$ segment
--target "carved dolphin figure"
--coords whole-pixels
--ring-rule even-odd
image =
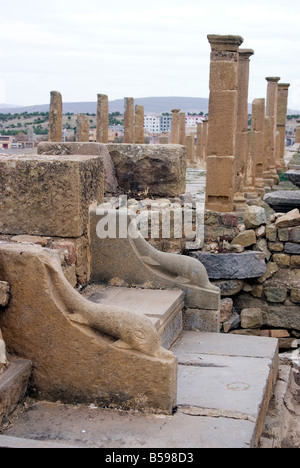
[[[73,288],[65,278],[61,270],[61,266],[57,257],[52,255],[44,249],[39,256],[41,261],[43,262],[48,272],[51,285],[57,300],[61,303],[61,307],[66,310],[68,318],[72,321],[89,326],[119,340],[115,344],[117,347],[137,350],[151,356],[159,357],[168,359],[173,354],[161,347],[161,338],[150,319],[146,316],[137,314],[123,308],[98,304],[92,302],[86,299],[77,292]]]
[[[219,291],[219,288],[210,283],[206,270],[203,264],[196,259],[191,257],[170,253],[166,253],[159,251],[146,242],[138,230],[134,217],[129,224],[128,230],[131,240],[139,254],[141,260],[148,265],[163,273],[168,274],[173,277],[176,282],[188,285],[193,285],[202,288],[214,291]]]

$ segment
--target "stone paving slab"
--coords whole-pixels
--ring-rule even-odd
[[[269,338],[196,332],[184,332],[172,348],[179,360],[178,385],[178,410],[173,416],[155,415],[104,409],[80,405],[75,406],[44,402],[36,402],[3,434],[6,436],[40,441],[95,448],[252,448],[256,446],[261,433],[272,391],[272,384],[277,374],[278,347],[276,339]],[[6,442],[0,439],[0,447]]]

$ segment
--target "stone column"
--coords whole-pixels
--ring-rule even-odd
[[[255,174],[255,188],[258,193],[262,196],[265,192],[264,187],[263,170],[264,152],[264,135],[265,113],[265,98],[255,99],[252,104],[252,110],[251,131],[253,134],[254,153],[253,151],[254,158]]]
[[[87,115],[83,114],[78,114],[77,117],[77,141],[80,142],[89,142],[89,118]]]
[[[203,123],[203,145],[202,143],[203,149],[203,159],[206,164],[207,158],[207,148],[208,130],[208,118],[204,119],[202,125]]]
[[[98,94],[97,97],[98,98],[97,103],[97,122],[96,141],[102,143],[108,143],[108,138],[109,116],[109,109],[108,96],[103,94]]]
[[[234,202],[236,210],[243,210],[246,206],[246,200],[243,194],[244,190],[246,165],[247,151],[248,125],[248,98],[249,76],[249,70],[250,58],[255,52],[251,49],[238,49],[239,54],[238,59],[238,80],[237,123],[236,143],[235,166],[235,193]]]
[[[159,144],[169,144],[169,137],[167,136],[160,136],[159,139]]]
[[[186,155],[188,166],[193,167],[194,167],[195,163],[195,150],[194,139],[194,135],[187,135],[185,141],[186,151]]]
[[[171,138],[171,143],[174,144],[178,144],[179,142],[179,115],[180,109],[173,109],[172,111],[171,109],[172,115],[172,119]]]
[[[184,146],[186,143],[186,117],[185,113],[181,113],[183,112],[179,113],[179,144]]]
[[[144,144],[144,106],[142,105],[136,105],[135,108],[135,143],[140,144]]]
[[[237,100],[238,70],[238,48],[243,42],[242,36],[232,36],[208,35],[208,40],[211,46],[210,81],[209,116],[208,139],[207,173],[206,186],[206,208],[212,210],[223,212],[233,211],[234,205],[235,160],[236,142],[237,118]]]
[[[274,184],[274,180],[270,171],[271,146],[271,120],[269,116],[265,116],[264,135],[264,149],[263,170],[263,174],[264,182],[266,187],[272,187]]]
[[[286,169],[286,164],[284,160],[285,152],[286,127],[287,110],[288,102],[288,91],[290,84],[286,83],[278,83],[278,98],[277,121],[277,130],[280,134],[279,143],[279,156],[278,165],[285,169]]]
[[[50,96],[49,124],[49,142],[62,142],[62,114],[63,110],[62,105],[62,95],[57,91],[51,91]]]
[[[267,83],[268,81],[267,90],[266,115],[271,118],[270,154],[270,171],[275,182],[279,180],[278,179],[276,168],[276,142],[277,120],[278,93],[278,82],[280,79],[280,77],[266,77]]]
[[[299,144],[300,142],[300,119],[297,119],[296,122],[297,122],[295,134],[295,144]]]
[[[197,135],[196,154],[196,158],[199,165],[202,169],[204,167],[203,148],[203,123],[199,122],[198,124],[197,122]]]
[[[124,100],[124,137],[123,142],[126,143],[133,144],[135,140],[134,118],[134,98],[130,97],[125,97]]]

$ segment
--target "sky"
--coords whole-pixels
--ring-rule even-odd
[[[252,48],[255,53],[250,60],[249,101],[266,96],[266,76],[279,76],[282,83],[290,83],[288,105],[290,109],[300,110],[300,0],[262,0],[101,0],[0,0],[0,103],[28,106],[49,103],[51,90],[61,91],[64,102],[96,101],[98,93],[107,94],[110,100],[132,97],[169,96],[209,97],[209,76],[210,46],[207,39],[208,34],[224,34],[239,35],[245,38],[241,48]]]

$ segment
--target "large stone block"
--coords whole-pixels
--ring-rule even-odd
[[[123,192],[136,195],[142,193],[157,196],[177,196],[186,192],[186,150],[184,146],[178,145],[155,145],[121,144],[108,144],[107,147],[109,151],[115,167],[119,188]]]
[[[231,155],[235,155],[235,140],[234,136],[236,132],[237,124],[236,120],[237,104],[237,92],[233,90],[228,91],[210,91],[209,110],[209,125],[214,131],[209,131],[208,136],[208,155],[224,156]]]
[[[207,169],[206,192],[206,209],[222,212],[228,212],[233,211],[234,188],[235,166],[235,158],[232,156],[209,156],[207,159]]]
[[[89,219],[89,207],[94,202],[101,202],[103,198],[103,166],[101,158],[97,156],[50,156],[46,157],[41,155],[12,155],[0,157],[0,203],[2,215],[0,221],[0,234],[28,234],[50,236],[73,237],[79,237],[87,232]]]
[[[214,279],[239,279],[256,278],[262,276],[266,271],[265,255],[261,252],[250,251],[237,254],[232,253],[224,254],[216,254],[205,252],[197,252],[193,253],[193,257],[198,259],[206,268],[209,278]]]
[[[117,183],[114,166],[108,151],[105,145],[100,143],[74,142],[53,143],[49,142],[43,142],[38,145],[38,154],[45,155],[87,155],[85,156],[96,155],[100,156],[103,161],[104,171],[104,191],[110,193],[116,193],[117,189]]]

